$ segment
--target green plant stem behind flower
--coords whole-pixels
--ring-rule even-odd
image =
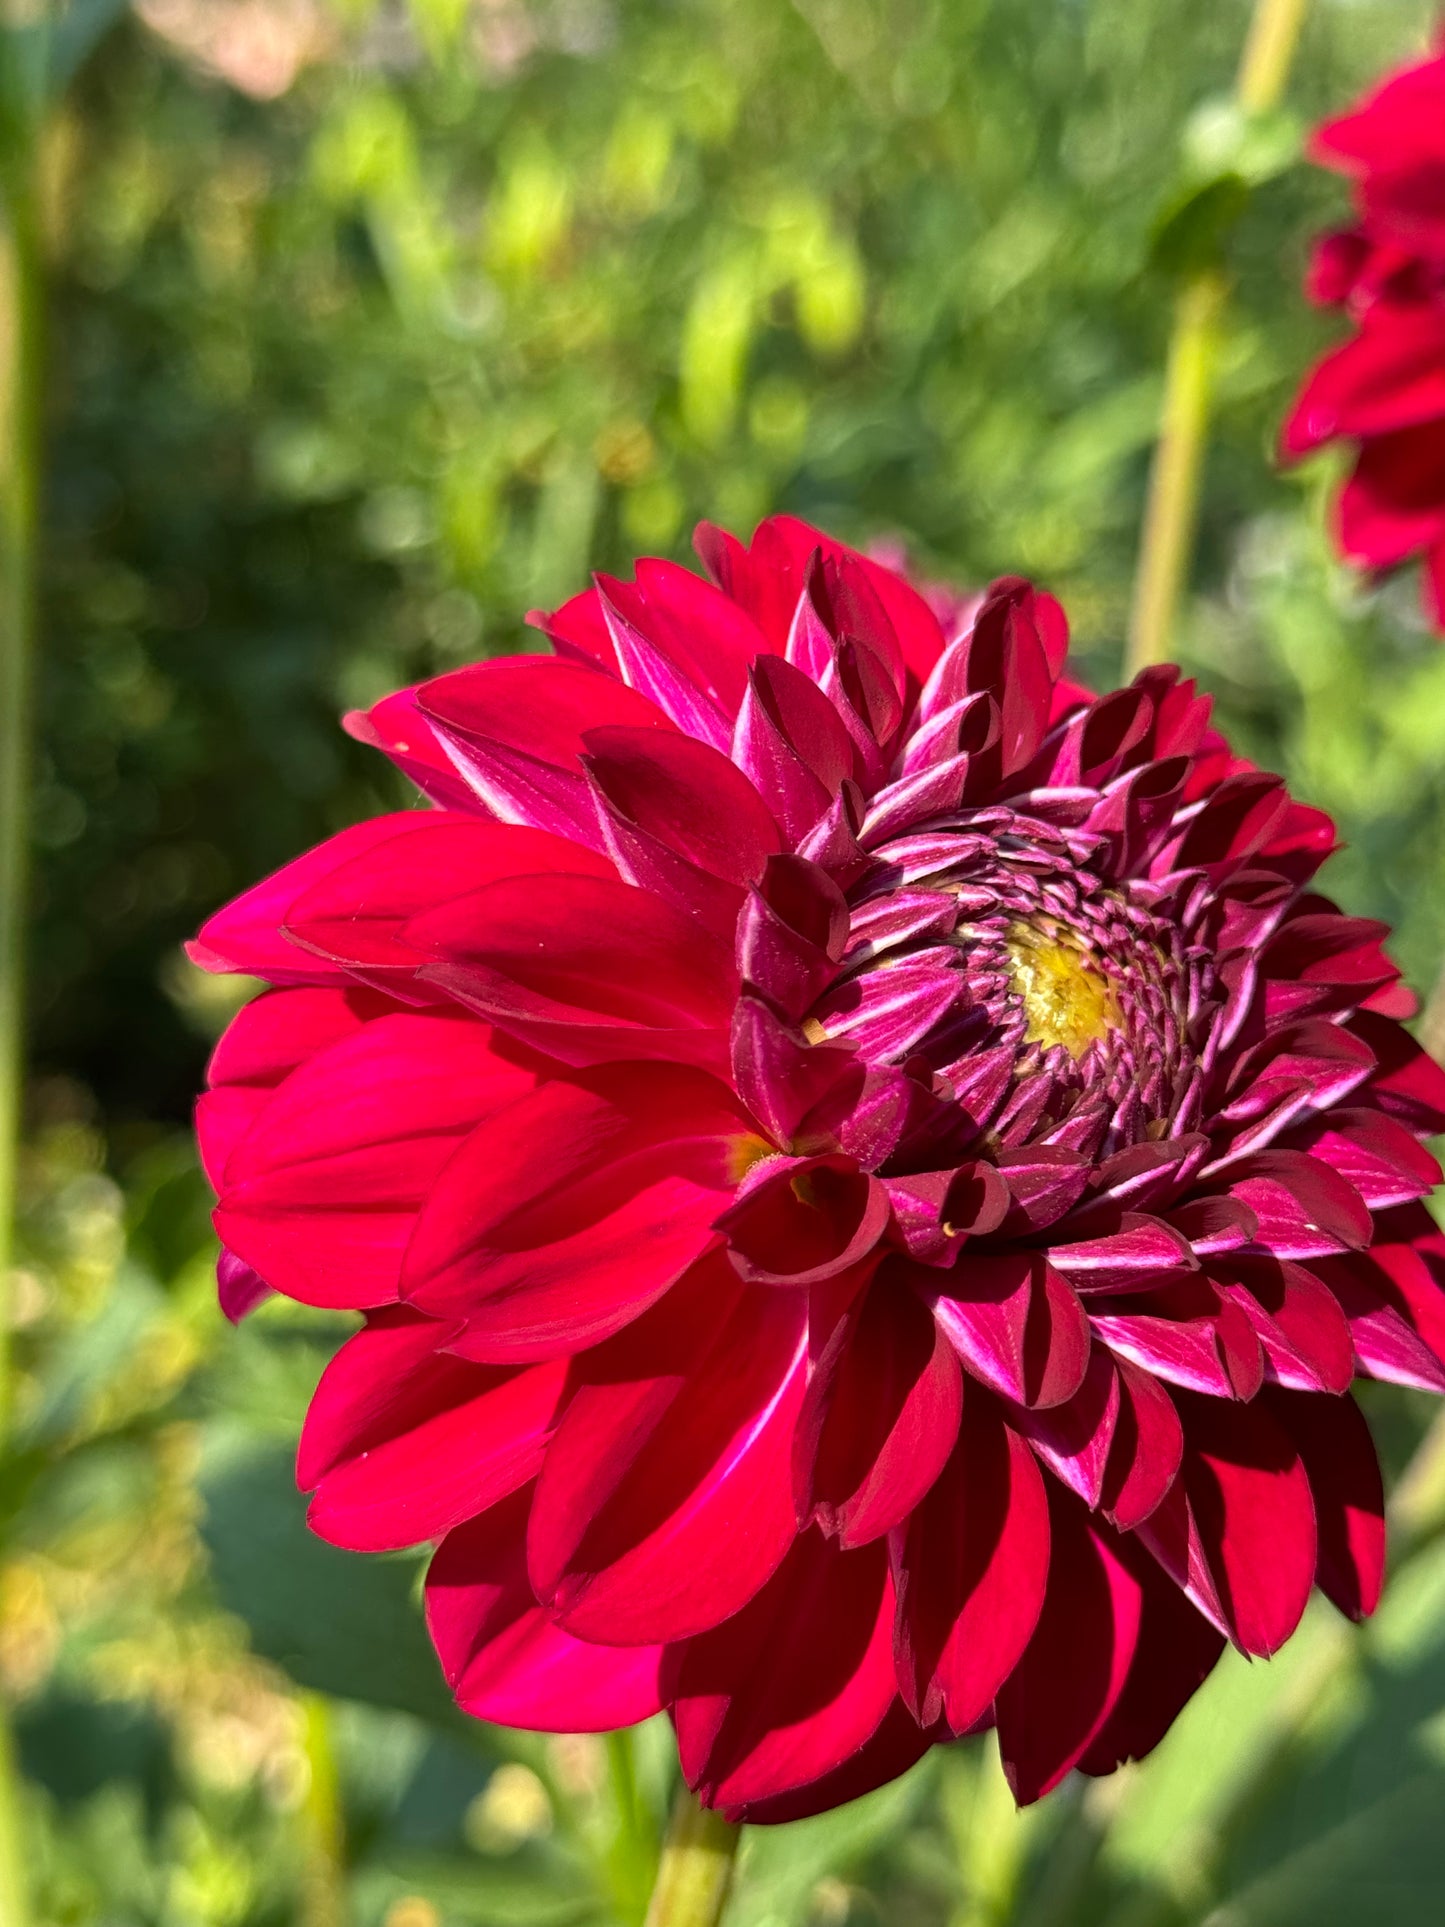
[[[1170,658],[1177,605],[1190,565],[1221,325],[1228,297],[1228,280],[1220,264],[1213,261],[1196,269],[1177,294],[1158,441],[1151,470],[1126,653],[1126,676]],[[1309,0],[1257,0],[1235,80],[1235,101],[1243,117],[1268,114],[1281,100],[1307,11]]]
[[[727,1902],[741,1829],[728,1823],[719,1814],[701,1808],[685,1786],[679,1790],[668,1827],[657,1878],[646,1919],[646,1927],[718,1927]]]

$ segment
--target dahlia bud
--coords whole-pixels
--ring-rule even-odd
[[[269,1290],[362,1314],[314,1395],[297,1467],[318,1533],[356,1551],[437,1542],[427,1581],[428,1625],[459,1705],[479,1717],[545,1730],[612,1729],[669,1710],[687,1783],[732,1818],[781,1821],[837,1804],[900,1773],[936,1741],[992,1725],[1019,1800],[1150,1750],[1226,1645],[1267,1655],[1292,1634],[1315,1582],[1351,1617],[1374,1607],[1385,1553],[1379,1467],[1350,1387],[1356,1374],[1445,1390],[1445,1248],[1421,1202],[1440,1175],[1421,1139],[1445,1127],[1445,1077],[1399,1024],[1414,1009],[1372,923],[1348,917],[1310,887],[1335,832],[1211,730],[1208,701],[1164,667],[1101,699],[1066,677],[1067,626],[1056,602],[1011,578],[965,604],[925,598],[897,571],[782,517],[744,546],[708,527],[698,539],[712,582],[654,560],[539,619],[557,653],[483,663],[389,698],[350,727],[394,758],[433,804],[347,830],[215,916],[192,950],[200,963],[269,980],[220,1041],[198,1127],[218,1199],[224,1303],[238,1317]]]

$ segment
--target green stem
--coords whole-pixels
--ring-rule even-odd
[[[1126,677],[1171,657],[1177,604],[1187,577],[1194,544],[1203,462],[1228,283],[1222,270],[1212,265],[1197,272],[1184,284],[1177,299],[1167,367],[1159,437],[1151,470],[1126,653]],[[1235,83],[1235,100],[1244,115],[1269,112],[1280,100],[1308,9],[1308,0],[1256,0]]]
[[[28,865],[30,732],[35,625],[35,577],[40,448],[41,269],[36,216],[38,156],[33,148],[25,163],[6,166],[0,210],[0,1456],[7,1449],[12,1423],[11,1307],[23,1066],[25,915]],[[18,1779],[6,1708],[0,1707],[0,1927],[24,1927],[29,1911]]]
[[[303,1865],[300,1927],[342,1927],[347,1917],[344,1817],[333,1745],[333,1717],[329,1703],[322,1695],[305,1693],[300,1700],[303,1722],[303,1750],[307,1768],[306,1790],[298,1814],[302,1837]]]
[[[684,1786],[674,1803],[645,1927],[718,1927],[727,1902],[741,1829],[704,1809]]]

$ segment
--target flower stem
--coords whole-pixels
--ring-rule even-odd
[[[8,1449],[12,1418],[11,1307],[23,1063],[25,911],[28,867],[30,726],[34,644],[34,598],[40,439],[39,387],[41,296],[34,155],[29,164],[11,159],[0,182],[0,1456]],[[0,1705],[0,1927],[23,1927],[29,1915],[19,1780],[7,1710]]]
[[[726,1906],[741,1829],[701,1806],[686,1787],[681,1787],[673,1807],[645,1927],[717,1927]]]
[[[1188,280],[1178,295],[1168,360],[1160,433],[1152,465],[1126,655],[1125,676],[1129,677],[1169,657],[1176,609],[1192,550],[1220,322],[1228,288],[1222,272],[1211,268]]]
[[[300,1702],[303,1721],[303,1750],[307,1768],[306,1788],[299,1812],[303,1854],[301,1927],[343,1927],[347,1917],[344,1819],[334,1750],[331,1707],[321,1694],[305,1693]]]
[[[1229,285],[1223,270],[1212,264],[1193,273],[1178,293],[1169,351],[1159,437],[1151,470],[1126,653],[1125,675],[1129,677],[1170,657],[1177,606],[1191,560],[1218,349]],[[1244,115],[1262,114],[1276,106],[1283,92],[1308,8],[1308,0],[1256,0],[1235,83],[1235,101]]]

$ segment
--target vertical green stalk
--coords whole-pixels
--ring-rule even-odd
[[[645,1927],[718,1927],[727,1902],[741,1829],[700,1806],[685,1786],[680,1789],[671,1816]]]
[[[1125,675],[1170,658],[1177,607],[1191,561],[1221,325],[1228,295],[1228,282],[1220,267],[1210,265],[1188,278],[1177,297],[1169,352],[1159,437],[1152,465],[1126,652]],[[1309,0],[1256,0],[1236,79],[1235,100],[1243,115],[1268,113],[1281,99],[1307,11]]]
[[[306,1693],[299,1699],[303,1720],[303,1749],[307,1770],[305,1792],[298,1813],[303,1862],[299,1927],[344,1927],[348,1916],[345,1867],[345,1824],[333,1740],[333,1714],[330,1704],[322,1694]]]
[[[41,274],[37,227],[38,127],[26,153],[8,153],[0,188],[0,1455],[7,1449],[12,1420],[11,1302],[23,1060],[25,916],[29,835],[29,780],[40,444]],[[19,1788],[7,1711],[0,1707],[0,1927],[23,1927],[29,1916]]]

